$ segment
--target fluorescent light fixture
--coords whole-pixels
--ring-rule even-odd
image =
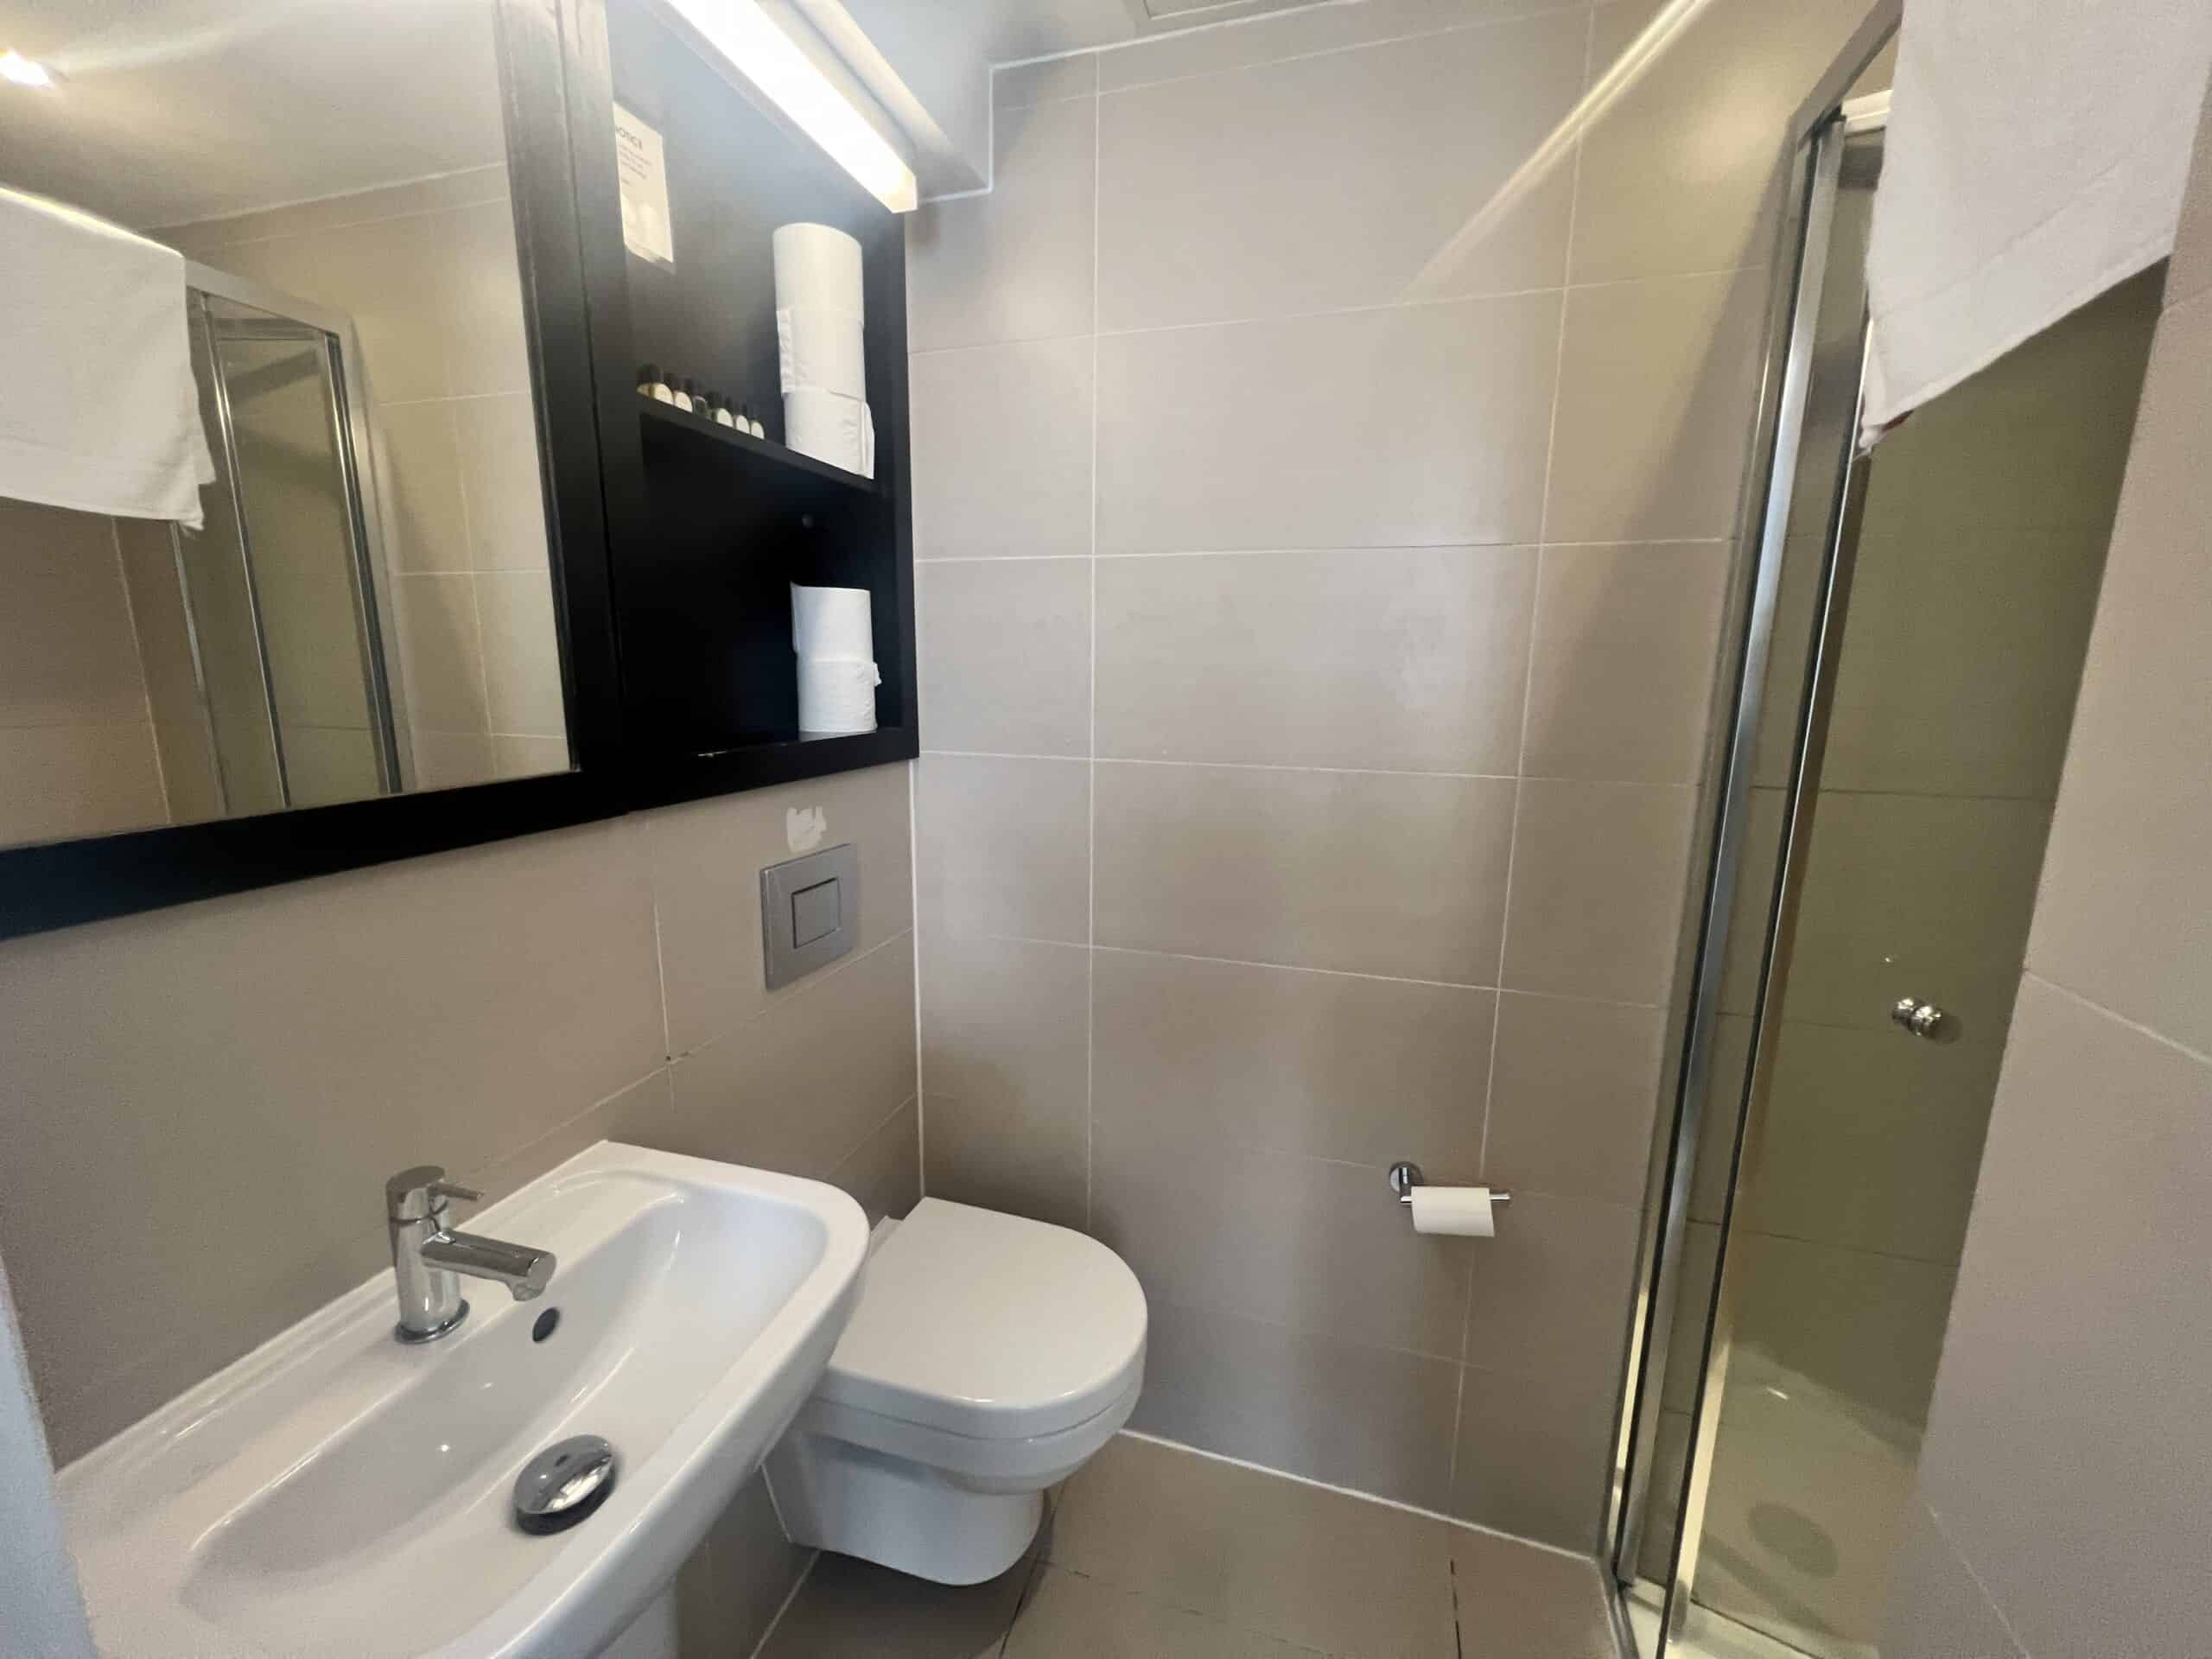
[[[54,85],[54,78],[43,66],[23,56],[13,48],[0,51],[0,79],[21,86],[51,90]]]
[[[918,200],[916,176],[900,156],[823,72],[753,0],[669,0],[670,7],[861,185],[893,213],[912,212]]]

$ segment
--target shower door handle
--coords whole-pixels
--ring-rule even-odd
[[[1934,1004],[1908,995],[1897,1000],[1890,1011],[1891,1020],[1913,1035],[1931,1040],[1939,1040],[1950,1035],[1949,1018],[1944,1010]]]

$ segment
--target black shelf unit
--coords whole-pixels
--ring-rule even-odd
[[[626,783],[632,804],[655,805],[908,759],[918,753],[907,407],[904,224],[747,92],[721,60],[652,0],[608,0],[603,10],[606,45],[572,108],[586,223],[614,623],[620,652]],[[828,224],[853,235],[863,247],[866,375],[876,440],[876,477],[869,480],[782,445],[772,233],[796,220]],[[799,734],[788,589],[792,583],[865,588],[871,593],[879,685],[877,732],[831,738]],[[663,267],[624,248],[613,163],[612,106],[615,102],[662,134],[675,263]],[[757,439],[637,392],[637,367],[647,361],[749,405],[769,435]]]

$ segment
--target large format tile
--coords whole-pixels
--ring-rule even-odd
[[[511,734],[560,736],[567,731],[561,657],[549,573],[540,569],[480,575],[476,579],[489,721],[494,732]]]
[[[1933,1512],[1916,1497],[1909,1506],[1897,1547],[1891,1595],[1878,1650],[1893,1659],[2025,1659],[1971,1569],[1948,1541]]]
[[[1095,962],[1096,1114],[1128,1129],[1203,1145],[1255,1147],[1380,1166],[1409,1157],[1436,1171],[1472,1174],[1480,1160],[1494,995],[1487,990],[1103,949]]]
[[[537,570],[548,565],[548,544],[543,511],[543,487],[534,404],[528,391],[466,398],[453,404],[471,558],[476,570]]]
[[[1228,1624],[1224,1619],[1181,1609],[1123,1588],[1060,1568],[1044,1566],[1027,1595],[1004,1649],[1006,1659],[1310,1659],[1311,1651]]]
[[[931,1194],[1081,1229],[1087,1221],[1090,1122],[1090,955],[1083,946],[931,933],[925,937],[922,953],[921,1058],[927,1115],[927,1186]]]
[[[1761,276],[1738,273],[1631,282],[1571,291],[1567,299],[1544,533],[1552,543],[1724,538],[1733,534],[1757,389],[1764,318]]]
[[[1567,1382],[1618,1376],[1624,1346],[1639,1230],[1638,1212],[1630,1205],[1553,1194],[1515,1192],[1512,1202],[1498,1212],[1496,1236],[1471,1246],[1471,1292],[1467,1308],[1465,1358],[1471,1364]],[[1510,1186],[1510,1171],[1499,1173],[1498,1184]]]
[[[405,575],[398,580],[401,652],[410,721],[418,728],[465,734],[488,733],[488,720],[474,579],[468,575]]]
[[[917,611],[922,712],[933,748],[1014,753],[1081,755],[1089,753],[1090,728],[1090,560],[1056,559],[963,561],[924,564],[917,569]]]
[[[1510,988],[1552,995],[1656,1004],[1665,1001],[1673,966],[1694,801],[1688,788],[1526,779],[1520,789],[1503,981]]]
[[[918,1102],[911,1100],[887,1117],[862,1143],[831,1169],[827,1179],[849,1193],[862,1207],[872,1224],[886,1217],[903,1217],[921,1198],[921,1165]]]
[[[1823,791],[1815,804],[1783,1005],[1787,1018],[1876,1029],[1889,1028],[1889,1011],[1898,998],[1910,993],[1942,1006],[1962,1040],[1986,1045],[2001,1042],[2029,931],[2050,808],[2031,801]]]
[[[1521,769],[1531,776],[1669,784],[1694,784],[1701,766],[1732,547],[1725,542],[1646,546],[1554,546],[1544,550],[1535,609],[1526,741]]]
[[[10,783],[0,800],[0,843],[72,838],[161,825],[171,821],[152,726],[142,720],[128,723],[0,728],[0,777]]]
[[[2202,648],[2207,618],[2212,618],[2212,471],[2202,461],[2212,410],[2212,302],[2202,297],[2168,314],[2159,328],[2089,650],[2028,957],[2033,970],[2200,1051],[2212,1048],[2212,862],[2202,857],[2204,825],[2212,820],[2212,746],[2206,743],[2202,711],[2212,703],[2212,658]]]
[[[1196,1310],[1216,1311],[1353,1342],[1453,1358],[1459,1351],[1471,1248],[1466,1240],[1415,1235],[1389,1194],[1381,1169],[1243,1148],[1207,1152],[1103,1122],[1093,1129],[1092,1231],[1126,1259],[1152,1296]]]
[[[818,812],[825,824],[820,845],[857,844],[861,874],[858,950],[864,951],[909,928],[912,922],[907,774],[904,766],[889,766],[656,810],[640,818],[653,880],[670,1051],[678,1056],[745,1022],[771,1001],[797,995],[812,978],[767,993],[762,960],[760,871],[794,856],[794,817]]]
[[[655,1070],[660,1042],[650,895],[621,824],[549,834],[10,942],[0,952],[0,1001],[12,1090],[41,1107],[0,1117],[0,1141],[16,1185],[0,1218],[0,1239],[60,1456],[65,1460],[378,1270],[389,1256],[373,1192],[383,1173],[428,1160],[470,1169],[526,1144]],[[287,1243],[279,1252],[240,1239],[234,1213],[204,1198],[214,1181],[253,1194],[257,1226]],[[79,1412],[71,1399],[135,1366],[142,1369],[137,1396]],[[195,1262],[207,1270],[182,1276],[146,1271],[157,1261]],[[86,1227],[86,1193],[100,1192],[100,1225]]]
[[[1475,984],[1489,984],[1496,972],[1514,785],[1498,779],[1118,763],[1097,766],[1096,894],[1100,944]]]
[[[1081,98],[999,111],[995,123],[993,188],[985,194],[925,204],[906,223],[909,348],[916,352],[1008,340],[1059,337],[1089,332],[1093,323],[1096,102]]]
[[[104,516],[0,499],[0,569],[4,568],[10,599],[0,618],[0,726],[118,723],[148,720],[148,692],[118,553],[117,520]]]
[[[1052,1565],[1283,1640],[1351,1659],[1447,1659],[1456,1652],[1449,1575],[1450,1527],[1440,1522],[1130,1437],[1117,1437],[1071,1482],[1058,1512],[1046,1559]]]
[[[1504,24],[1274,62],[1108,95],[1099,102],[1099,321],[1108,330],[1273,316],[1426,297],[1556,287],[1561,281],[1572,200],[1571,168],[1553,169],[1503,211],[1492,208],[1501,188],[1531,156],[1580,94],[1586,20],[1572,10]],[[1497,220],[1461,248],[1454,238],[1486,211]]]
[[[1126,551],[1533,543],[1539,532],[1560,297],[1545,293],[1105,337],[1099,341],[1097,411],[1098,548]]]
[[[1595,1377],[1532,1375],[1469,1365],[1464,1374],[1450,1512],[1483,1526],[1581,1552],[1596,1548],[1613,1446],[1618,1360],[1612,1371]]]
[[[992,105],[995,110],[1012,110],[1063,99],[1091,97],[1098,88],[1097,54],[1082,53],[1074,55],[1021,63],[994,65],[991,73]]]
[[[865,1654],[874,1659],[996,1659],[1036,1563],[1027,1555],[1004,1573],[977,1586],[943,1586],[847,1556],[824,1551],[760,1652],[760,1659],[849,1659]]]
[[[1516,770],[1536,554],[1526,548],[1420,548],[1100,560],[1097,570],[1097,737],[1101,753],[1119,757],[1511,774]]]
[[[1658,1008],[1505,993],[1499,1011],[1484,1156],[1486,1179],[1512,1190],[1598,1198],[1621,1205],[1637,1205],[1643,1195],[1658,1090],[1664,1015]]]
[[[677,1586],[680,1652],[749,1656],[783,1606],[786,1597],[814,1560],[814,1552],[787,1541],[763,1473],[749,1478],[678,1572]]]
[[[1235,28],[1189,29],[1143,38],[1116,49],[1097,54],[1099,88],[1106,92],[1323,54],[1384,41],[1436,34],[1469,25],[1480,25],[1517,14],[1556,9],[1556,0],[1364,0],[1357,6],[1296,6],[1268,15],[1242,16]]]
[[[810,981],[790,999],[778,1001],[739,1028],[677,1060],[673,1069],[674,1107],[664,1144],[669,1150],[824,1179],[870,1137],[893,1111],[917,1093],[912,1024],[914,960],[910,937],[900,936]]]
[[[1788,124],[1815,81],[1834,60],[1870,7],[1860,0],[1719,0],[1700,8],[1663,9],[1684,21],[1586,132],[1581,146],[1572,280],[1590,283],[1763,264],[1771,254],[1773,188]],[[1618,60],[1661,8],[1647,3],[1618,3],[1598,9],[1592,67],[1601,76]]]
[[[919,919],[927,929],[1085,944],[1090,938],[1090,766],[1077,760],[927,754],[916,768],[916,893]]]
[[[1458,1595],[1462,1659],[1618,1659],[1608,1605],[1611,1589],[1593,1560],[1470,1529],[1456,1529],[1452,1539],[1453,1575]]]
[[[916,559],[1087,554],[1091,549],[1093,344],[1084,337],[1027,341],[914,354],[909,361],[912,451],[914,550]]]
[[[456,404],[443,399],[380,407],[376,412],[372,429],[379,440],[375,454],[383,531],[390,562],[404,572],[448,573],[472,569],[468,512],[462,474],[463,455],[455,423]]]
[[[2202,1435],[2212,1406],[2212,1305],[2202,1293],[2212,1205],[2211,1065],[2030,976],[2024,979],[1942,1362],[1922,1471],[1922,1492],[2029,1654],[2212,1652],[2212,1610],[2202,1595]],[[2053,1224],[2053,1194],[2074,1224]]]
[[[1155,1297],[1149,1300],[1145,1385],[1130,1425],[1135,1429],[1262,1465],[1432,1510],[1443,1510],[1449,1497],[1449,1465],[1438,1448],[1450,1443],[1458,1397],[1459,1368],[1448,1359],[1344,1340],[1213,1310],[1198,1311]]]

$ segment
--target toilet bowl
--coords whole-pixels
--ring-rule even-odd
[[[1067,1229],[932,1198],[880,1235],[867,1267],[859,1304],[817,1387],[767,1461],[768,1484],[791,1541],[855,1556],[942,1584],[974,1584],[1001,1573],[1022,1556],[1041,1522],[1046,1490],[1075,1472],[1128,1419],[1141,1387],[1147,1307],[1135,1274],[1103,1243]]]

